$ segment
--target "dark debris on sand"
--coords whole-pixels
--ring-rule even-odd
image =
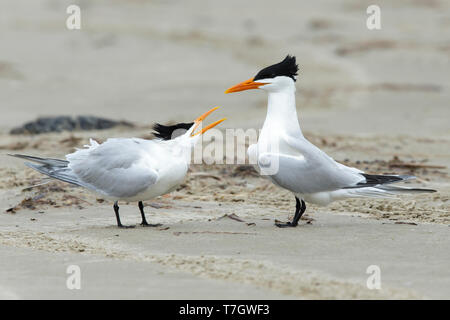
[[[22,126],[14,128],[9,133],[14,135],[19,134],[37,134],[53,132],[71,131],[80,130],[100,130],[109,129],[118,126],[122,126],[133,127],[133,124],[125,121],[118,121],[92,116],[78,116],[74,118],[69,116],[58,116],[54,117],[41,117],[33,121],[26,123]]]

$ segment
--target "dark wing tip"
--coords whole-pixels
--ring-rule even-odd
[[[373,185],[379,185],[392,183],[397,182],[404,180],[406,180],[402,177],[393,175],[376,175],[361,173],[361,174],[366,180],[366,182],[360,184]]]
[[[431,193],[434,193],[438,191],[434,189],[420,188],[415,188],[419,191]]]

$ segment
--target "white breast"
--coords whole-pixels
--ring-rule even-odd
[[[159,177],[156,183],[151,185],[146,189],[137,195],[125,200],[130,201],[140,201],[149,200],[162,195],[169,193],[178,187],[185,179],[188,169],[188,165],[185,161],[180,158],[172,157],[167,157],[164,162],[160,162],[156,169]]]

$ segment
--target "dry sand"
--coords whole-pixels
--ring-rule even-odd
[[[317,1],[306,5],[294,0],[281,6],[278,2],[255,6],[237,1],[213,4],[209,2],[79,1],[83,11],[82,30],[70,32],[64,28],[66,2],[62,1],[5,1],[0,3],[2,49],[0,53],[0,89],[2,116],[0,120],[0,152],[62,157],[92,137],[102,141],[108,137],[127,136],[148,137],[153,121],[189,121],[213,105],[222,105],[220,114],[228,117],[222,128],[260,128],[265,116],[266,96],[261,91],[224,96],[223,90],[254,75],[259,68],[282,58],[288,52],[296,55],[301,67],[296,102],[305,136],[337,160],[373,173],[412,173],[419,178],[409,184],[437,189],[438,193],[388,200],[347,200],[323,208],[310,205],[300,227],[283,231],[273,226],[274,219],[285,220],[293,213],[293,196],[258,177],[245,165],[193,165],[185,184],[172,194],[145,203],[149,221],[163,223],[163,228],[117,230],[111,204],[77,188],[56,181],[28,191],[22,189],[39,181],[40,176],[23,166],[22,162],[0,155],[0,298],[391,298],[450,298],[450,177],[450,129],[449,42],[450,36],[449,3],[444,1],[381,1],[383,27],[379,32],[365,29],[365,10],[369,1]],[[27,136],[9,136],[9,129],[41,115],[69,115],[90,114],[137,122],[137,128]],[[82,269],[82,290],[66,289],[66,268],[73,263]],[[381,266],[382,291],[366,289],[366,268],[370,265]],[[140,220],[136,204],[120,205],[124,223],[134,224]]]

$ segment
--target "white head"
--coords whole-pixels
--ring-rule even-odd
[[[288,56],[283,61],[265,68],[258,72],[256,76],[250,79],[240,83],[226,90],[225,93],[229,93],[242,91],[252,89],[261,89],[270,92],[278,92],[287,90],[291,90],[295,91],[295,82],[298,71],[298,67],[295,56]]]
[[[170,126],[162,125],[158,123],[153,126],[153,134],[158,138],[162,140],[173,148],[173,152],[177,155],[180,151],[185,155],[190,157],[190,154],[193,148],[198,141],[202,134],[218,125],[227,118],[224,118],[214,122],[205,127],[200,129],[200,127],[204,119],[214,111],[220,107],[215,107],[200,116],[191,123],[180,123]]]

